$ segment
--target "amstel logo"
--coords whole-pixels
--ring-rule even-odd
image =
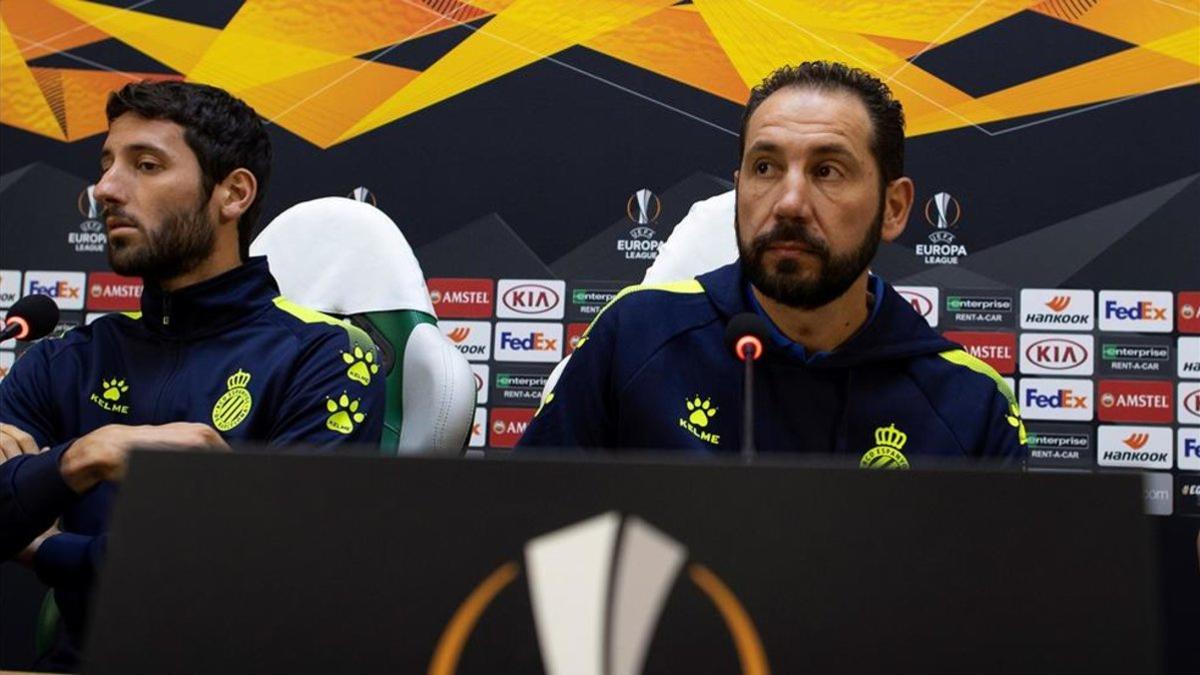
[[[692,587],[708,598],[727,628],[743,675],[767,675],[770,671],[760,636],[751,618],[731,589],[712,571],[698,562],[689,562],[687,547],[636,516],[609,511],[530,540],[524,547],[524,566],[513,560],[494,570],[462,601],[442,633],[428,669],[428,675],[453,675],[477,622],[497,596],[523,574],[526,579],[542,663],[547,675],[569,675],[577,673],[641,673],[668,597],[682,571]]]

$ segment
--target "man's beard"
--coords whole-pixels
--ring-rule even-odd
[[[736,236],[741,267],[746,278],[764,295],[784,305],[801,309],[814,309],[825,305],[844,294],[873,260],[881,240],[883,212],[883,200],[881,196],[876,215],[859,247],[844,256],[832,256],[826,242],[815,237],[801,221],[792,220],[778,222],[774,228],[745,244],[740,235]],[[795,243],[803,245],[809,254],[817,258],[820,263],[816,279],[806,280],[801,276],[802,268],[798,261],[788,258],[778,261],[772,271],[764,260],[768,246],[778,243]],[[740,232],[735,205],[735,228]]]
[[[110,237],[107,249],[109,264],[116,273],[127,276],[141,277],[148,281],[159,282],[177,277],[191,271],[210,256],[215,246],[216,235],[215,228],[208,218],[203,201],[191,212],[183,211],[170,214],[165,217],[159,228],[153,231],[148,230],[138,221],[127,214],[118,206],[105,211],[102,217],[115,216],[127,220],[143,234],[143,241],[135,244],[116,242]]]

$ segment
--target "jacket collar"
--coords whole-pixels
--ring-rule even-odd
[[[156,284],[146,282],[141,299],[142,321],[144,326],[153,333],[166,337],[181,339],[205,337],[221,332],[236,324],[252,318],[271,305],[273,298],[279,295],[278,286],[269,272],[266,257],[256,257],[233,269],[207,280],[170,293],[163,290]]]
[[[884,280],[874,275],[869,276],[868,286],[874,297],[874,304],[865,324],[856,334],[835,350],[809,355],[798,345],[787,339],[755,303],[738,261],[697,278],[725,322],[738,313],[753,312],[763,315],[771,326],[774,339],[768,349],[788,360],[802,362],[810,366],[850,366],[873,361],[884,361],[940,352],[957,346],[934,332],[925,320]]]

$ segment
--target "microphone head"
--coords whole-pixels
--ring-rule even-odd
[[[16,323],[22,326],[22,330],[14,336],[16,340],[29,341],[39,339],[49,334],[57,326],[59,319],[59,310],[57,305],[50,297],[43,295],[28,295],[17,301],[8,311],[6,317],[6,323]]]
[[[752,360],[758,360],[765,352],[765,346],[769,339],[770,332],[766,321],[756,313],[741,313],[733,317],[728,324],[725,333],[724,340],[726,347],[738,358],[744,361],[747,356]]]

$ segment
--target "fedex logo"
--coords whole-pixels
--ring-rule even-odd
[[[1057,379],[1041,379],[1025,378],[1020,381],[1019,396],[1023,416],[1028,419],[1086,421],[1092,420],[1093,415],[1093,382],[1089,380]]]
[[[53,298],[61,310],[83,310],[84,300],[83,289],[85,285],[85,274],[80,272],[30,271],[25,274],[25,284],[24,295],[40,294]]]
[[[1179,428],[1177,432],[1178,462],[1178,468],[1182,470],[1200,471],[1200,428]]]
[[[1173,307],[1171,292],[1123,291],[1100,291],[1100,305],[1101,309],[1100,329],[1108,331],[1169,332],[1173,329]]]
[[[556,362],[562,358],[563,327],[561,323],[498,322],[495,331],[494,360],[499,361],[532,362]]]

